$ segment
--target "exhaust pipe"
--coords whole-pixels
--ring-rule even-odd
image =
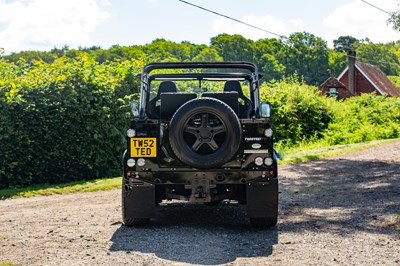
[[[132,190],[132,187],[130,185],[126,184],[124,186],[124,190],[127,192]]]

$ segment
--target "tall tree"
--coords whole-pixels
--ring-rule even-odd
[[[280,63],[273,55],[265,53],[260,59],[259,62],[260,68],[264,75],[263,80],[267,81],[276,80],[281,80],[285,73],[285,66]]]
[[[211,39],[211,47],[215,48],[218,52],[220,56],[222,56],[225,61],[240,61],[244,60],[249,61],[253,61],[254,55],[254,42],[245,38],[242,36],[237,34],[233,35],[225,34],[221,34],[217,36],[212,38]]]
[[[388,23],[391,24],[392,24],[394,30],[400,31],[400,10],[398,10],[396,11],[389,12],[389,16]],[[400,7],[400,1],[398,0],[398,4]]]
[[[215,48],[210,47],[206,47],[208,48],[203,49],[200,53],[193,58],[193,62],[206,62],[219,61],[223,61],[223,59],[218,53]]]
[[[370,63],[376,65],[387,75],[400,75],[400,65],[399,67],[400,62],[399,58],[396,54],[393,45],[387,44],[388,45],[382,44],[366,43],[360,45],[357,50],[357,57],[362,61]]]
[[[348,36],[340,36],[338,39],[334,40],[333,39],[334,49],[337,52],[342,52],[356,49],[357,45],[359,42],[359,40],[354,37],[350,36],[346,35]]]
[[[341,72],[345,69],[348,63],[348,58],[346,53],[342,52],[337,52],[333,49],[329,49],[329,53],[328,51],[329,57],[329,69],[328,67],[329,75],[331,76],[335,76],[335,77],[339,76]]]
[[[254,61],[257,65],[260,70],[265,74],[263,80],[269,81],[273,79],[276,80],[280,80],[285,73],[285,67],[277,60],[277,55],[282,48],[284,44],[280,40],[273,38],[269,39],[261,39],[256,41],[255,44],[254,57]]]
[[[329,76],[328,69],[328,51],[327,42],[321,38],[306,32],[299,32],[291,34],[284,42],[286,46],[279,52],[278,59],[286,68],[286,75],[289,76],[296,73],[303,77],[307,84],[314,85],[319,85]]]

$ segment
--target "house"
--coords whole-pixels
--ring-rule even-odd
[[[319,86],[319,87],[324,95],[332,97],[336,97],[339,99],[347,98],[353,96],[343,83],[338,80],[338,79],[334,77],[330,77],[323,83]]]
[[[348,51],[348,65],[338,77],[339,78],[330,77],[322,84],[319,87],[323,94],[329,96],[336,96],[341,99],[359,95],[363,93],[375,93],[378,95],[384,95],[396,97],[400,97],[400,91],[387,77],[377,66],[357,61],[356,60],[356,51]]]

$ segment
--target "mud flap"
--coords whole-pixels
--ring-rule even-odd
[[[123,210],[123,216],[130,219],[147,218],[155,218],[155,187],[153,184],[145,183],[141,185],[132,186],[128,185],[123,186],[122,190]]]
[[[248,217],[252,218],[265,217],[277,217],[278,213],[278,179],[272,178],[271,179],[264,181],[253,182],[246,185],[247,205],[247,213]]]

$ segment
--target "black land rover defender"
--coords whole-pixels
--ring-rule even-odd
[[[253,226],[262,227],[272,227],[277,223],[278,201],[277,157],[273,148],[273,132],[271,128],[270,107],[268,103],[261,103],[259,93],[259,80],[262,76],[255,65],[247,62],[203,62],[201,63],[154,63],[146,65],[139,76],[141,80],[141,90],[140,103],[132,103],[132,119],[127,134],[128,147],[123,156],[122,206],[123,220],[126,226],[142,225],[148,223],[155,215],[155,206],[163,200],[179,199],[195,204],[216,204],[226,199],[247,205],[247,213]]]

